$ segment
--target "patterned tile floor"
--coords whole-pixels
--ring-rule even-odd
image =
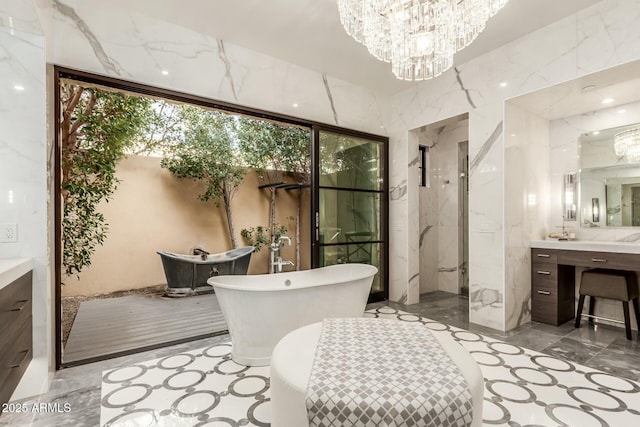
[[[534,323],[503,333],[468,323],[468,307],[466,298],[441,292],[424,295],[420,303],[408,306],[394,303],[378,303],[367,308],[389,307],[417,314],[452,327],[465,329],[476,334],[462,334],[463,345],[488,345],[495,340],[504,341],[512,346],[494,344],[491,350],[476,349],[483,371],[500,368],[485,365],[500,363],[499,357],[522,378],[512,384],[509,375],[505,378],[487,376],[492,389],[484,396],[490,398],[485,407],[486,425],[532,425],[533,421],[505,420],[504,406],[510,414],[520,414],[525,410],[549,417],[547,412],[561,420],[570,417],[575,420],[569,425],[640,425],[635,412],[640,408],[634,383],[621,378],[640,379],[640,345],[637,338],[628,343],[621,329],[605,327],[574,329],[571,323],[556,327]],[[107,379],[125,382],[128,377],[139,375],[143,368],[125,369],[134,365],[156,364],[164,358],[163,366],[172,367],[182,360],[175,355],[186,353],[198,354],[209,348],[223,349],[229,340],[229,336],[221,336],[63,370],[56,373],[51,389],[48,393],[18,403],[28,406],[34,404],[70,404],[71,411],[51,410],[1,414],[0,421],[1,426],[101,426],[101,402],[113,389],[113,384],[103,383],[103,375],[115,370]],[[252,373],[238,372],[227,376],[226,390],[232,386],[236,394],[246,394],[243,412],[237,405],[232,412],[236,418],[215,422],[209,417],[209,425],[259,425],[266,420],[268,391],[257,392],[265,386],[262,379],[241,380]],[[554,383],[552,377],[572,390],[571,400],[582,400],[578,408],[593,406],[593,411],[580,411],[562,400],[570,394],[568,388],[556,397],[544,383]],[[207,398],[202,392],[204,399],[182,399],[176,407],[184,413],[207,409],[202,405],[212,404],[215,398]],[[192,373],[174,377],[166,384],[177,389],[201,380],[199,374]],[[539,357],[522,367],[512,361],[521,351],[536,356],[538,351],[555,357]],[[113,392],[108,400],[116,405],[126,403],[129,397]],[[104,408],[102,423],[116,416],[117,408]],[[166,404],[173,396],[165,396],[165,400],[158,409],[162,411],[170,408],[177,398]],[[255,406],[251,417],[246,402],[252,399]],[[147,388],[135,389],[139,397],[147,393]],[[220,370],[228,372],[232,362],[227,362]],[[616,376],[592,373],[594,368]],[[571,367],[584,373],[561,372]],[[194,425],[192,421],[171,425]],[[546,404],[527,403],[529,399]],[[604,424],[597,419],[605,414]],[[169,375],[151,387],[160,385]],[[564,425],[557,421],[547,425]],[[477,342],[476,333],[484,338]],[[219,387],[224,394],[225,383]],[[386,315],[396,315],[388,309]],[[195,386],[204,386],[205,380]],[[215,369],[207,366],[207,372]],[[217,363],[226,363],[221,358]],[[587,367],[578,367],[579,362]],[[258,377],[267,375],[263,371]]]
[[[479,364],[485,378],[484,424],[516,427],[529,425],[614,426],[640,425],[640,384],[607,373],[473,332],[389,307],[383,306],[368,311],[367,316],[411,322],[420,322],[436,334],[448,334],[470,352]],[[237,365],[230,359],[230,345],[226,343],[103,372],[101,426],[121,426],[135,421],[135,425],[192,425],[269,426],[269,390],[268,368],[250,368]]]

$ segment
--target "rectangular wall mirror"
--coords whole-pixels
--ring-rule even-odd
[[[581,172],[580,176],[581,208],[581,224],[585,227],[635,227],[640,226],[640,123],[608,129],[603,129],[580,136],[580,158]]]

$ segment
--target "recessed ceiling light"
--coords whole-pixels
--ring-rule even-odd
[[[163,70],[162,69],[161,74],[165,76],[169,75],[169,71],[165,70]]]
[[[513,133],[509,136],[514,137],[517,135],[514,133]]]
[[[593,130],[592,135],[598,135],[601,133],[598,131],[594,131]]]
[[[503,88],[507,86],[509,84],[506,82],[502,82],[498,85]]]
[[[21,85],[14,85],[14,90],[19,91],[24,91],[25,89],[25,87]]]
[[[293,103],[293,107],[295,108],[299,107],[299,104],[297,103]]]
[[[601,101],[603,105],[604,104],[609,104],[615,101],[614,100],[613,98],[605,98]]]
[[[617,111],[618,114],[622,114],[626,112],[626,111],[625,109],[621,109]]]

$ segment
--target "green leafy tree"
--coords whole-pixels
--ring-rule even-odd
[[[108,225],[103,214],[97,211],[98,204],[104,200],[108,201],[117,187],[118,181],[115,175],[117,161],[125,156],[126,151],[143,132],[146,120],[152,112],[150,99],[67,83],[62,83],[61,88],[61,127],[60,131],[61,151],[61,192],[63,207],[62,230],[63,254],[62,261],[64,273],[68,276],[79,273],[85,267],[91,265],[91,257],[97,246],[103,244],[108,230]]]
[[[202,182],[205,187],[205,192],[199,195],[199,199],[203,201],[214,200],[217,204],[221,199],[225,210],[230,240],[233,249],[237,247],[237,242],[232,213],[231,202],[245,174],[245,169],[238,165],[237,158],[235,136],[236,118],[220,112],[208,110],[193,106],[182,106],[180,114],[183,134],[179,141],[165,147],[165,156],[162,160],[161,166],[168,169],[177,177],[191,179]]]
[[[243,118],[239,121],[238,140],[243,163],[255,169],[259,177],[267,184],[274,184],[280,182],[284,182],[288,175],[305,184],[308,180],[310,169],[310,133],[307,129],[247,118]],[[269,227],[272,231],[267,234],[273,238],[278,234],[275,211],[276,205],[276,187],[267,187],[269,191],[270,202],[269,219]],[[302,191],[298,192],[298,208],[296,218],[296,269],[300,264],[300,211]]]
[[[147,111],[144,123],[144,129],[142,134],[128,150],[129,154],[163,156],[165,150],[177,141],[181,140],[183,136],[183,117],[182,112],[184,105],[161,100],[154,100],[151,106],[152,108]]]

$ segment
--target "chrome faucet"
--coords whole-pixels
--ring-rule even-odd
[[[283,245],[283,243],[285,240],[288,244],[288,246],[291,246],[291,238],[287,236],[280,236],[278,240],[278,243],[281,245]]]
[[[280,250],[286,241],[290,247],[291,245],[291,241],[290,237],[286,236],[280,236],[277,241],[272,242],[270,245],[271,252],[270,255],[270,273],[278,273],[282,272],[283,266],[289,265],[293,266],[294,264],[291,260],[283,260],[280,254]]]

